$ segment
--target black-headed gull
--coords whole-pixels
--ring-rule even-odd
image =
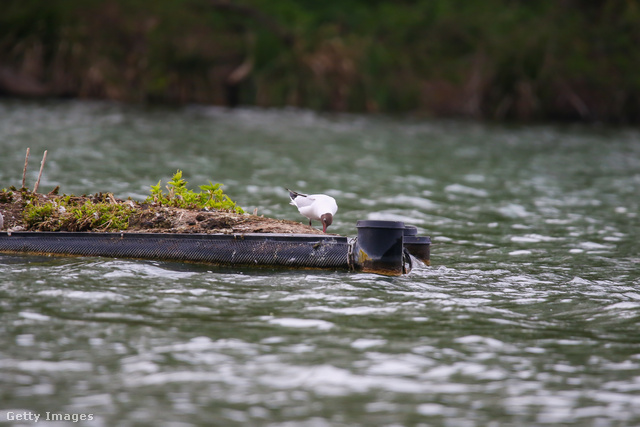
[[[290,204],[297,207],[300,213],[301,214],[309,219],[309,225],[312,226],[312,220],[317,220],[322,222],[323,228],[323,232],[326,232],[327,227],[332,224],[333,218],[339,208],[334,198],[323,194],[318,194],[306,195],[288,189],[291,201]]]

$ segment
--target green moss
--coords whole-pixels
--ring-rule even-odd
[[[28,228],[36,227],[45,222],[49,221],[52,216],[54,208],[52,203],[47,203],[43,205],[39,205],[27,204],[23,212],[23,218]]]
[[[0,203],[11,203],[13,200],[13,192],[6,189],[2,189],[1,191],[0,189]]]
[[[66,228],[75,228],[79,231],[90,229],[103,230],[125,230],[128,228],[129,218],[135,210],[127,205],[104,203],[95,203],[88,201],[82,205],[70,210],[70,215],[74,220],[66,221],[62,221],[63,225],[66,222]]]
[[[23,213],[24,222],[28,229],[35,229],[43,231],[85,231],[89,230],[104,231],[127,230],[130,216],[137,210],[131,206],[112,202],[105,197],[98,201],[87,200],[82,202],[71,196],[64,196],[61,198],[47,202],[30,202],[26,204]],[[99,198],[98,194],[95,198]]]

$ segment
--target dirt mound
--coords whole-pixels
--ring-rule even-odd
[[[222,233],[226,234],[267,233],[322,234],[322,231],[298,222],[268,218],[261,216],[228,212],[177,208],[117,199],[108,193],[101,193],[91,196],[61,196],[54,194],[43,195],[17,191],[0,192],[0,212],[4,218],[3,230],[24,231],[107,231],[173,233]],[[110,220],[104,220],[111,214]]]

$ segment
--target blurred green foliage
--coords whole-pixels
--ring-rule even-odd
[[[513,0],[331,0],[325,1],[299,0],[4,0],[0,21],[0,69],[41,85],[40,95],[104,98],[137,102],[206,103],[225,105],[291,106],[336,111],[418,112],[429,115],[497,119],[557,119],[622,122],[639,122],[640,112],[640,0],[547,0],[535,1]],[[18,93],[16,79],[0,79],[0,92]]]

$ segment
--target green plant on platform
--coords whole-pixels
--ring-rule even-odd
[[[214,184],[209,180],[209,184],[198,186],[202,191],[197,193],[191,190],[186,187],[187,181],[182,178],[182,171],[178,169],[166,186],[168,193],[164,193],[161,180],[155,185],[151,186],[151,195],[145,199],[145,203],[154,203],[167,206],[190,209],[212,209],[240,213],[244,213],[244,210],[234,202],[221,190],[222,184]]]
[[[71,209],[70,213],[75,220],[75,224],[78,230],[92,229],[101,230],[124,230],[128,228],[129,218],[134,210],[129,206],[120,204],[98,203],[94,203],[87,201],[82,205]]]
[[[23,212],[23,217],[25,222],[29,228],[37,226],[41,224],[50,220],[53,215],[54,208],[53,203],[50,202],[42,205],[27,204]]]
[[[102,196],[102,200],[79,202],[71,196],[65,196],[56,200],[43,203],[36,201],[27,202],[23,211],[23,219],[28,229],[33,229],[51,231],[84,231],[88,230],[105,231],[124,230],[128,228],[130,216],[136,212],[135,208],[126,204],[114,203],[107,198]]]
[[[13,200],[13,192],[4,188],[0,191],[0,203],[11,203]]]

